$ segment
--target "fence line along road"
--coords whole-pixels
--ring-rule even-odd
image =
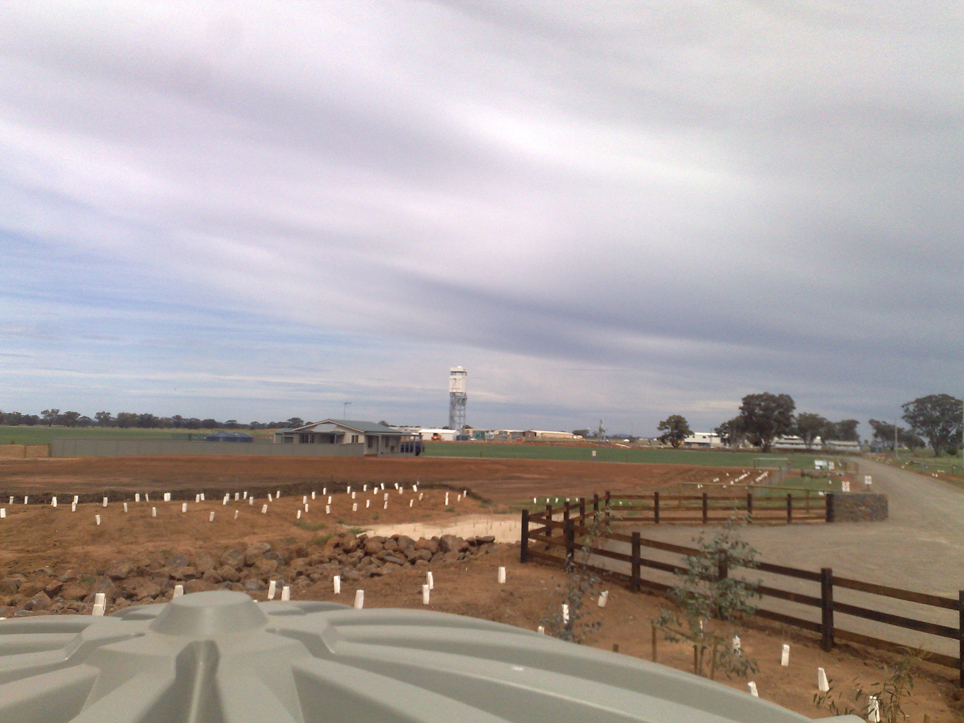
[[[756,569],[740,571],[742,575],[760,573],[761,580],[758,589],[767,606],[758,608],[757,616],[820,634],[822,649],[830,651],[837,641],[848,641],[897,653],[908,647],[925,649],[931,662],[957,670],[959,685],[964,688],[964,589],[951,598],[834,575],[830,566],[814,571],[760,561]],[[648,589],[663,593],[671,587],[674,574],[683,569],[680,558],[699,553],[699,549],[642,537],[638,531],[628,535],[614,533],[594,534],[585,524],[590,514],[583,498],[575,510],[567,504],[561,511],[548,506],[543,512],[522,511],[521,561],[538,560],[561,566],[576,555],[577,550],[588,549],[587,566],[627,584],[632,590]],[[701,495],[702,521],[707,522],[708,501]],[[599,496],[594,497],[593,512],[600,510]],[[724,576],[733,570],[720,570]],[[655,510],[651,518],[660,519]]]

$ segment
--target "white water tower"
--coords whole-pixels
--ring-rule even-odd
[[[465,427],[465,419],[467,395],[467,373],[465,369],[459,366],[450,368],[450,378],[449,385],[450,395],[449,418],[448,427],[459,432]]]

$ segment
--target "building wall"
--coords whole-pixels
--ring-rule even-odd
[[[225,455],[292,456],[323,457],[362,457],[365,452],[365,444],[242,444],[218,442],[167,440],[122,440],[56,438],[50,442],[50,457],[100,457],[123,456],[188,455],[203,455],[208,454]]]

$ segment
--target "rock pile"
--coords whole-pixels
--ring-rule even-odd
[[[371,537],[344,532],[328,538],[318,551],[302,543],[277,550],[264,541],[242,548],[229,549],[216,557],[208,552],[201,552],[190,558],[183,553],[143,554],[132,559],[113,562],[105,569],[90,571],[67,570],[59,574],[46,566],[29,574],[12,573],[0,578],[0,616],[10,617],[34,614],[90,613],[96,593],[105,593],[109,611],[128,606],[170,601],[176,584],[182,584],[186,593],[218,589],[230,589],[258,596],[266,591],[271,579],[299,590],[339,574],[346,581],[388,575],[407,566],[424,567],[439,563],[465,560],[495,550],[494,536],[484,536],[465,539],[451,535],[416,540],[403,535]]]

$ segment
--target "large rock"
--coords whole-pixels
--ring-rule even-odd
[[[176,568],[187,567],[190,563],[187,557],[181,553],[176,553],[167,559],[165,566],[171,568]]]
[[[4,577],[0,582],[0,594],[11,595],[16,594],[25,580],[24,576],[20,574],[15,574]]]
[[[456,552],[461,552],[467,550],[469,546],[466,541],[454,535],[447,534],[441,536],[439,539],[439,548],[443,553]]]
[[[202,576],[206,573],[215,569],[216,565],[216,561],[211,555],[206,552],[201,552],[195,559],[194,566]]]
[[[51,600],[44,592],[40,591],[25,602],[22,609],[33,612],[45,610],[51,605]]]
[[[136,600],[141,601],[158,597],[161,593],[161,589],[160,585],[153,581],[148,581],[144,582],[134,589],[132,595]]]
[[[226,565],[232,567],[236,570],[240,570],[245,564],[245,553],[237,550],[231,549],[222,554],[220,558],[220,562],[222,566]]]
[[[364,550],[367,555],[376,555],[384,549],[383,543],[377,538],[371,538],[365,542]]]
[[[30,598],[45,589],[45,582],[38,580],[29,580],[22,583],[17,591],[26,598]]]
[[[409,550],[414,549],[415,545],[415,541],[411,538],[407,536],[403,535],[398,535],[396,542],[400,550]]]
[[[233,583],[238,582],[240,577],[236,568],[230,565],[225,564],[216,570],[223,580]]]
[[[251,545],[247,548],[244,555],[245,559],[245,564],[248,566],[254,566],[260,558],[272,549],[270,544],[263,542],[259,542]]]
[[[116,581],[123,580],[130,576],[133,571],[135,566],[130,561],[115,561],[110,565],[105,573],[110,579]]]
[[[414,543],[415,550],[426,550],[433,555],[439,550],[439,542],[436,538],[429,539],[422,537]]]
[[[279,568],[279,563],[273,559],[262,558],[256,562],[255,566],[254,566],[259,575],[273,575]]]
[[[88,586],[79,582],[71,582],[66,584],[60,593],[60,597],[67,601],[79,601],[84,599],[88,593]]]

